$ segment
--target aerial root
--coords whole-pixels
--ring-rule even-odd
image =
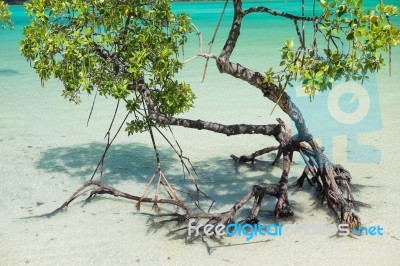
[[[157,167],[157,169],[146,186],[144,190],[141,195],[140,200],[136,203],[135,207],[136,205],[137,210],[140,210],[140,205],[142,201],[142,199],[146,197],[151,186],[156,176],[157,177],[158,175],[158,180],[156,188],[156,191],[154,199],[153,209],[157,212],[161,211],[160,210],[159,205],[158,207],[157,201],[159,197],[160,189],[161,184],[171,199],[178,200],[179,202],[179,198],[175,191],[172,187],[163,173],[160,167]]]

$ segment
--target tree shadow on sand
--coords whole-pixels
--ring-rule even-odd
[[[159,148],[162,165],[162,170],[166,175],[172,186],[180,191],[191,193],[190,198],[185,192],[182,196],[187,200],[193,200],[193,194],[198,196],[194,199],[199,201],[206,210],[214,200],[213,210],[230,208],[239,199],[248,193],[254,185],[261,185],[278,184],[280,177],[280,171],[279,166],[270,166],[275,157],[274,153],[264,156],[262,160],[256,160],[254,164],[236,165],[228,155],[226,157],[210,158],[204,161],[194,162],[194,167],[197,173],[196,180],[201,190],[206,193],[208,197],[196,193],[195,188],[189,176],[183,174],[181,163],[177,155],[170,148]],[[106,155],[103,171],[104,175],[103,182],[112,186],[116,186],[121,182],[133,182],[139,187],[145,187],[156,168],[156,162],[153,147],[143,144],[130,143],[126,144],[113,144]],[[36,167],[50,173],[61,173],[66,174],[72,178],[77,178],[83,183],[92,175],[105,149],[104,143],[95,142],[83,145],[51,148],[42,153],[40,159],[36,162]],[[265,209],[274,210],[275,199],[265,201]],[[298,176],[292,176],[291,180],[295,181]],[[296,204],[294,199],[291,204]]]
[[[254,164],[246,164],[238,165],[227,155],[226,157],[210,158],[204,161],[193,162],[197,173],[196,180],[201,190],[206,193],[207,197],[201,194],[196,194],[195,188],[190,178],[184,175],[180,161],[176,154],[170,148],[159,148],[162,165],[162,170],[173,187],[183,193],[179,193],[182,198],[188,202],[195,200],[199,202],[201,207],[206,211],[214,200],[212,212],[225,211],[232,207],[236,202],[249,192],[254,185],[263,185],[278,184],[281,172],[280,163],[275,166],[270,166],[275,158],[275,153],[262,156],[262,160],[256,160]],[[144,188],[156,169],[156,162],[153,148],[149,145],[133,143],[135,144],[113,144],[106,156],[104,167],[104,177],[103,182],[112,186],[117,186],[122,182],[133,182],[138,187]],[[41,169],[49,173],[63,173],[73,178],[77,178],[83,183],[91,176],[103,153],[105,148],[103,143],[90,143],[85,145],[51,148],[42,153],[41,157],[36,164],[37,168]],[[289,192],[291,204],[294,208],[295,213],[303,211],[303,203],[298,201],[295,194],[303,190],[312,197],[317,192],[305,184],[303,189],[293,189]],[[273,222],[274,216],[273,212],[276,202],[275,198],[263,200],[262,211],[267,222]],[[295,169],[288,181],[292,184],[298,177]],[[251,210],[251,204],[243,210],[242,215],[247,216]],[[326,209],[320,204],[316,204],[316,208]],[[296,221],[296,215],[288,220]],[[356,190],[362,189],[357,185]]]
[[[18,74],[21,73],[13,69],[1,68],[0,69],[0,76],[13,76]]]
[[[103,170],[104,182],[109,184],[114,185],[122,181],[132,180],[135,182],[144,182],[153,174],[156,167],[156,163],[153,149],[147,145],[139,144],[113,144],[110,148],[105,158]],[[84,145],[51,148],[41,154],[41,157],[36,164],[36,167],[50,173],[64,173],[73,178],[78,178],[83,182],[90,178],[100,160],[105,149],[105,145],[99,142],[95,142]],[[159,151],[166,169],[171,165],[177,164],[178,160],[174,157],[171,151],[163,149]]]

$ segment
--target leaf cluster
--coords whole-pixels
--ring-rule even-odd
[[[10,12],[8,4],[0,0],[0,29],[10,28],[11,29],[13,28],[13,24],[11,18],[11,12]]]
[[[264,82],[277,83],[282,88],[294,81],[301,82],[303,90],[312,97],[318,91],[324,91],[332,88],[334,82],[338,80],[346,80],[365,81],[370,73],[377,72],[385,64],[381,53],[390,51],[390,47],[398,45],[400,41],[400,30],[391,23],[390,16],[398,16],[398,7],[390,5],[378,4],[374,10],[370,9],[366,10],[362,5],[362,0],[320,0],[321,15],[315,17],[313,24],[313,31],[312,42],[308,47],[300,42],[300,47],[293,49],[294,41],[286,41],[281,50],[281,65],[284,69],[276,73],[269,69],[266,73]],[[300,36],[300,41],[305,37]]]
[[[188,110],[192,105],[194,95],[187,84],[177,80],[173,77],[183,67],[178,58],[180,47],[186,43],[186,36],[191,30],[189,17],[185,14],[174,14],[167,0],[150,1],[146,0],[107,1],[103,0],[51,0],[34,0],[24,5],[31,18],[31,23],[24,28],[24,37],[20,44],[22,53],[32,65],[43,82],[53,77],[62,81],[64,86],[63,95],[70,100],[79,103],[81,94],[95,91],[104,96],[126,101],[128,112],[139,112],[143,107],[143,97],[139,86],[147,86],[150,90],[152,99],[159,111],[167,115],[173,115]],[[128,128],[130,133],[146,129],[148,121],[143,118],[131,122],[136,125]]]

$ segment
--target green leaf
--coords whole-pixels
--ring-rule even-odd
[[[350,32],[346,37],[347,40],[349,41],[354,39],[354,32]]]

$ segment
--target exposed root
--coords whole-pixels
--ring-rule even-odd
[[[161,170],[160,166],[158,166],[156,171],[150,179],[149,183],[146,186],[141,196],[139,201],[137,202],[136,207],[139,211],[142,200],[140,200],[146,197],[151,186],[156,176],[158,179],[155,196],[154,199],[154,203],[153,207],[158,213],[159,209],[159,208],[157,204],[158,201],[157,201],[159,197],[160,187],[162,185],[170,197],[170,198],[178,201],[180,200],[176,193],[176,192],[171,186],[167,179]]]
[[[339,223],[347,223],[351,229],[361,226],[361,220],[352,210],[355,203],[349,184],[351,179],[350,174],[341,165],[333,165],[320,150],[316,150],[292,137],[290,129],[280,120],[278,120],[280,126],[272,131],[276,140],[279,142],[279,146],[265,148],[247,156],[231,156],[237,163],[252,162],[255,157],[278,149],[278,157],[283,156],[282,165],[282,174],[278,185],[272,185],[265,187],[256,185],[228,211],[220,213],[212,213],[204,211],[195,202],[195,207],[181,200],[178,195],[177,190],[173,188],[161,170],[160,163],[140,196],[136,196],[116,189],[99,181],[90,179],[76,191],[72,195],[62,206],[46,216],[51,216],[65,209],[71,202],[84,193],[89,192],[88,202],[98,195],[106,194],[136,201],[138,210],[142,202],[153,203],[153,208],[156,212],[160,212],[159,203],[177,206],[176,215],[171,221],[187,221],[195,218],[195,224],[202,222],[199,230],[204,230],[204,226],[233,223],[242,207],[253,199],[253,204],[250,215],[242,222],[247,223],[258,223],[258,217],[263,200],[272,196],[276,202],[274,211],[276,221],[293,215],[288,198],[288,189],[294,187],[302,187],[305,180],[320,191],[320,195],[335,215]],[[302,174],[296,182],[289,186],[288,179],[294,152],[300,152],[306,164]],[[155,196],[149,198],[148,193],[151,186],[155,186]],[[169,199],[162,198],[159,193],[163,188],[169,195]],[[342,188],[347,190],[347,198],[343,195]],[[157,159],[159,158],[155,142],[154,147]]]
[[[136,196],[116,189],[99,181],[89,181],[81,187],[59,208],[53,212],[43,216],[50,217],[62,211],[69,206],[69,204],[89,188],[90,193],[86,200],[88,202],[94,199],[96,196],[106,194],[139,202],[152,203],[157,212],[160,210],[157,204],[164,204],[173,205],[178,207],[185,213],[181,214],[177,213],[173,214],[167,214],[176,217],[167,221],[178,221],[183,222],[194,218],[198,222],[202,219],[207,219],[207,223],[200,228],[201,231],[205,225],[210,224],[214,225],[221,224],[227,224],[235,221],[235,217],[245,204],[253,198],[254,198],[254,202],[252,212],[248,219],[249,222],[251,218],[253,222],[255,222],[261,205],[262,199],[266,196],[278,197],[279,194],[277,186],[260,187],[262,186],[254,186],[248,194],[247,194],[228,211],[220,213],[211,213],[195,210],[192,206],[185,202],[178,199],[148,198],[150,197]]]
[[[249,161],[253,163],[254,163],[255,158],[262,155],[279,149],[279,146],[275,146],[271,147],[268,147],[257,151],[249,155],[245,155],[238,157],[234,155],[230,155],[230,156],[237,164],[249,162]]]
[[[242,163],[254,160],[255,156],[261,155],[263,151],[279,150],[283,155],[283,169],[281,178],[279,182],[279,187],[278,199],[275,208],[275,218],[280,219],[293,215],[288,199],[288,189],[296,187],[301,188],[306,180],[311,187],[315,187],[320,193],[321,200],[326,202],[328,206],[332,211],[339,223],[347,223],[350,228],[358,228],[361,224],[361,219],[352,211],[356,202],[352,194],[350,186],[351,177],[350,173],[339,164],[332,164],[323,153],[323,149],[320,149],[313,140],[305,142],[297,136],[291,137],[291,130],[280,120],[278,120],[282,127],[282,132],[274,136],[280,143],[280,147],[267,148],[256,152],[248,156],[239,156],[241,157],[231,156],[237,163]],[[301,175],[294,184],[288,185],[288,177],[294,151],[296,151],[300,153],[306,165]],[[256,217],[248,217],[248,222],[256,222]],[[347,192],[347,197],[345,197],[342,188]]]
[[[306,167],[303,171],[302,175],[297,179],[297,181],[290,185],[289,188],[293,188],[297,187],[298,188],[302,188],[303,186],[304,181],[307,180],[308,184],[312,187],[314,187],[314,185],[310,179],[309,179],[308,175],[310,171],[308,167]]]

